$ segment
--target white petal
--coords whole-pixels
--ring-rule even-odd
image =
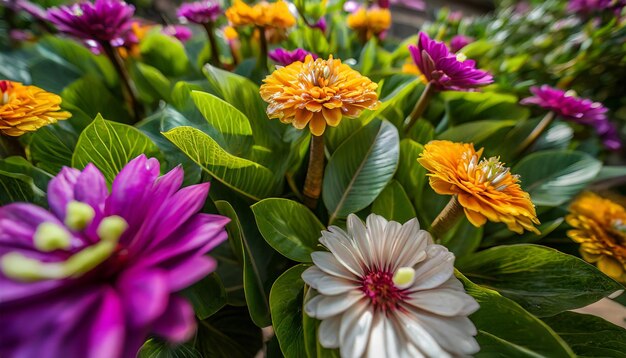
[[[454,269],[453,265],[454,261],[454,255],[441,245],[429,245],[426,250],[428,258],[416,266],[416,276],[415,283],[411,288],[411,290],[424,290],[433,288],[439,286],[448,280],[453,275]]]
[[[476,334],[476,329],[470,319],[466,317],[444,317],[410,310],[427,328],[430,333],[447,351],[457,355],[469,355],[478,352],[479,346],[473,336]]]
[[[343,314],[340,327],[340,353],[342,358],[358,358],[362,356],[365,350],[370,334],[370,330],[373,318],[373,313],[367,301],[363,300],[352,307]]]
[[[312,298],[305,306],[305,311],[309,316],[320,319],[325,319],[342,313],[360,300],[364,295],[360,292],[350,292],[346,294],[333,296],[318,295]]]
[[[335,257],[335,259],[355,275],[359,276],[363,274],[362,264],[364,260],[360,260],[360,255],[353,245],[351,241],[347,242],[344,238],[331,232],[323,231],[320,240],[321,243],[328,248]]]
[[[317,282],[318,284],[317,290],[322,294],[327,295],[336,295],[348,292],[349,291],[358,289],[357,282],[333,276],[326,275]]]
[[[367,267],[371,267],[375,264],[374,259],[373,253],[375,252],[375,248],[372,246],[371,237],[367,235],[366,229],[361,220],[354,214],[350,214],[347,219],[347,229],[348,233],[353,239],[355,246],[359,251]],[[369,216],[368,219],[369,222]]]
[[[315,289],[317,289],[319,280],[327,276],[328,276],[328,274],[322,271],[316,266],[311,266],[302,273],[301,277],[307,284]]]
[[[342,277],[348,279],[354,279],[355,275],[349,271],[342,265],[337,260],[333,254],[329,252],[319,251],[311,253],[311,257],[314,264],[321,270],[331,275]]]
[[[423,327],[421,322],[416,319],[415,314],[411,311],[407,312],[397,312],[396,315],[399,319],[406,335],[411,342],[422,352],[427,356],[432,357],[451,357],[448,353],[444,351],[440,345],[430,333],[429,335],[429,327]]]
[[[341,316],[336,316],[323,320],[319,326],[318,333],[318,338],[320,343],[323,347],[331,349],[335,348],[339,348],[339,333],[341,320]]]
[[[416,219],[404,224],[398,236],[402,239],[396,249],[396,253],[393,257],[397,267],[410,267],[415,265],[419,262],[423,261],[426,256],[425,250],[427,246],[429,234],[423,230],[419,230],[419,225]]]
[[[406,302],[423,310],[439,315],[447,316],[466,315],[472,312],[465,312],[469,309],[477,309],[478,305],[472,297],[464,293],[451,289],[446,289],[436,288],[431,290],[421,291],[416,292],[410,295],[410,298]]]
[[[425,357],[419,350],[416,346],[411,343],[406,343],[406,344],[403,351],[401,355],[402,358],[421,358]]]
[[[370,335],[366,356],[369,358],[394,357],[401,357],[403,349],[407,342],[403,342],[402,336],[396,332],[393,326],[386,318],[385,314],[375,314]]]
[[[402,225],[394,221],[390,221],[382,228],[382,232],[378,236],[375,242],[377,246],[376,247],[377,263],[378,261],[380,267],[386,270],[393,270],[393,266],[395,265],[395,260],[397,256],[398,241],[400,240],[399,233],[402,227]],[[373,235],[375,231],[381,231],[381,229],[376,230],[375,228],[368,234]]]

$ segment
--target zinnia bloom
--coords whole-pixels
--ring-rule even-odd
[[[437,89],[442,90],[450,90],[465,91],[492,83],[494,78],[487,72],[476,68],[475,61],[466,59],[464,55],[451,53],[444,43],[436,41],[430,39],[427,34],[420,32],[417,46],[409,45],[409,50],[415,63],[428,81],[434,84]]]
[[[462,284],[454,275],[454,255],[443,246],[435,244],[428,232],[420,229],[417,219],[412,219],[403,225],[374,214],[369,215],[365,227],[357,216],[351,214],[347,220],[347,232],[333,225],[327,229],[319,240],[330,252],[314,252],[311,256],[315,265],[307,269],[302,275],[303,280],[319,293],[305,304],[305,310],[308,315],[322,320],[318,332],[318,338],[321,345],[327,348],[340,348],[341,357],[444,357],[469,355],[478,351],[479,346],[473,337],[477,332],[468,316],[479,308],[477,302],[465,292]]]
[[[193,335],[195,326],[194,311],[190,304],[177,293],[215,270],[216,262],[205,254],[228,237],[223,226],[230,220],[221,216],[197,213],[203,206],[209,190],[208,183],[181,188],[183,172],[179,166],[161,177],[158,159],[148,159],[143,155],[129,162],[113,181],[110,193],[103,174],[91,163],[82,171],[65,167],[48,185],[49,211],[28,203],[13,203],[0,208],[0,314],[4,329],[0,339],[0,355],[4,357],[134,357],[148,335],[157,335],[173,343],[183,342]]]
[[[539,224],[533,204],[528,193],[522,190],[519,183],[519,176],[510,174],[510,169],[506,167],[495,157],[481,159],[483,148],[476,152],[473,144],[444,141],[431,141],[426,145],[418,161],[429,171],[429,182],[435,192],[442,195],[456,195],[458,202],[463,208],[468,219],[474,226],[479,227],[485,224],[487,220],[505,223],[510,230],[520,234],[525,230],[540,233],[532,224]]]
[[[571,239],[580,244],[580,253],[585,260],[596,265],[603,272],[609,276],[621,282],[626,284],[626,208],[608,199],[603,198],[591,192],[584,192],[571,205],[569,209],[570,213],[566,218],[567,223],[575,228],[566,233]]]
[[[170,25],[162,28],[162,33],[175,38],[182,42],[185,42],[191,39],[193,35],[192,31],[188,27],[181,25]]]
[[[306,56],[310,55],[317,60],[318,56],[312,53],[301,48],[290,51],[282,48],[278,48],[273,50],[269,51],[268,56],[274,61],[280,65],[285,66],[297,61],[304,62],[306,58]]]
[[[4,135],[13,136],[20,136],[27,132],[32,132],[46,125],[71,117],[70,112],[60,111],[61,97],[55,94],[47,92],[44,90],[35,86],[25,86],[17,82],[2,80],[0,83],[0,130]]]
[[[198,24],[205,24],[211,22],[215,22],[221,14],[221,9],[219,3],[214,0],[204,0],[190,3],[184,3],[178,8],[177,15],[180,17],[185,19],[190,22]]]
[[[226,10],[226,15],[230,22],[234,26],[243,26],[252,25],[261,27],[282,29],[286,29],[295,25],[296,20],[289,10],[287,3],[281,0],[271,3],[263,1],[251,6],[240,0],[235,0],[233,6]]]
[[[94,41],[100,44],[105,43],[109,43],[115,47],[123,45],[126,32],[130,30],[132,25],[132,19],[135,8],[131,5],[119,0],[95,0],[94,4],[85,0],[69,6],[62,6],[48,10],[48,20],[54,24],[60,32],[70,35],[82,40],[89,41]]]
[[[361,8],[347,16],[347,21],[348,27],[358,32],[363,39],[368,39],[372,36],[381,36],[391,25],[391,12],[385,8],[371,8],[369,9]]]
[[[455,35],[450,41],[450,47],[451,51],[456,53],[464,47],[473,42],[474,40],[473,38],[468,36],[462,35]]]
[[[327,60],[319,58],[315,60],[309,54],[303,63],[299,61],[278,69],[267,77],[260,89],[260,93],[263,99],[268,102],[267,113],[270,118],[278,118],[284,123],[292,123],[297,129],[303,129],[308,125],[314,135],[319,136],[323,134],[327,125],[335,127],[339,124],[343,116],[350,118],[356,117],[365,109],[375,109],[379,106],[378,96],[376,90],[378,85],[332,56]]]
[[[520,103],[525,104],[533,104],[549,110],[566,120],[573,121],[585,125],[592,126],[601,138],[605,146],[609,149],[616,150],[622,146],[616,130],[613,124],[609,122],[606,114],[609,110],[598,102],[594,102],[588,99],[576,97],[572,91],[565,91],[545,85],[540,87],[531,87],[530,90],[533,96],[521,100]]]

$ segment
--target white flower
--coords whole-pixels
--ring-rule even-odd
[[[366,227],[355,214],[349,216],[347,222],[347,233],[338,227],[332,226],[322,233],[320,241],[331,252],[314,252],[311,257],[315,265],[307,269],[302,275],[303,280],[319,293],[307,302],[304,309],[309,316],[322,320],[318,333],[320,344],[327,348],[340,348],[341,357],[406,358],[463,356],[475,353],[480,349],[473,336],[478,332],[467,316],[479,308],[477,302],[465,292],[461,283],[453,274],[454,255],[443,246],[434,244],[429,233],[420,229],[418,221],[413,219],[403,225],[393,221],[389,222],[380,216],[372,214],[367,218]]]

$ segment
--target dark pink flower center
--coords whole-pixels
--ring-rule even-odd
[[[390,272],[373,270],[362,277],[361,285],[361,289],[370,300],[375,310],[381,310],[384,312],[394,310],[399,308],[399,304],[405,300],[407,296],[404,289],[402,290],[396,287],[393,281],[393,274]]]

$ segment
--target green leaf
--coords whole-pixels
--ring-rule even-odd
[[[227,294],[225,288],[217,274],[212,273],[183,291],[183,295],[189,299],[193,305],[197,317],[202,320],[208,318],[226,305],[227,301]]]
[[[515,301],[531,313],[540,316],[549,316],[568,310],[586,306],[621,289],[621,285],[602,273],[593,266],[576,257],[562,253],[554,249],[543,246],[527,244],[498,246],[467,257],[457,262],[457,266],[465,275],[476,283],[490,288]]]
[[[259,351],[261,351],[263,340],[262,332],[250,319],[249,315],[245,307],[234,307],[226,306],[226,307],[206,320],[200,322],[198,326],[195,342],[196,349],[201,352],[202,357],[219,358],[248,358],[256,356]]]
[[[410,139],[403,139],[400,143],[400,154],[398,168],[395,176],[398,181],[403,187],[409,197],[413,199],[419,198],[425,184],[428,180],[426,176],[426,171],[417,161],[424,148],[422,145]]]
[[[472,253],[476,251],[480,245],[483,234],[483,227],[478,228],[474,226],[468,221],[466,217],[464,217],[449,231],[448,231],[442,239],[442,244],[445,246],[459,258]]]
[[[457,276],[463,283],[468,294],[475,298],[481,308],[470,316],[478,331],[477,339],[481,349],[474,357],[530,357],[534,358],[545,357],[555,358],[566,357],[575,357],[572,351],[562,339],[544,323],[514,302],[502,296],[495,291],[476,285],[457,272]]]
[[[473,122],[461,124],[448,129],[437,136],[440,139],[458,142],[474,143],[477,148],[480,147],[481,142],[484,141],[501,129],[514,126],[517,121],[507,120],[482,120]]]
[[[4,170],[3,166],[4,162],[0,162],[0,205],[4,205],[15,202],[45,202],[45,192],[39,189],[35,184],[32,178],[27,175],[19,173],[15,173]]]
[[[131,119],[130,114],[125,109],[125,104],[112,94],[106,86],[99,80],[91,76],[86,76],[72,83],[64,89],[62,93],[63,101],[63,106],[71,111],[74,116],[67,120],[76,127],[83,128],[94,118],[99,114],[113,121],[118,122],[130,123]],[[81,125],[76,125],[77,118],[81,118]]]
[[[275,177],[274,173],[267,168],[255,162],[229,154],[213,139],[201,131],[192,127],[182,126],[173,129],[162,134],[184,152],[189,158],[218,180],[234,190],[257,201],[263,198],[271,196],[279,190],[281,178]]]
[[[189,69],[189,63],[183,46],[181,42],[174,38],[157,32],[151,32],[148,36],[141,41],[140,46],[141,57],[145,63],[156,68],[167,76],[176,76],[184,74]]]
[[[284,273],[277,279],[272,287],[270,295],[270,304],[272,316],[272,324],[280,345],[281,351],[286,358],[298,358],[307,356],[304,339],[303,326],[303,294],[304,282],[300,276],[308,266],[301,264],[292,267]]]
[[[323,225],[311,211],[302,204],[287,199],[275,198],[269,198],[261,201],[251,206],[253,212],[260,232],[264,238],[272,247],[283,255],[292,260],[299,262],[311,262],[311,253],[316,250],[321,231],[325,229]]]
[[[564,312],[552,317],[548,317],[543,319],[548,325],[564,339],[579,357],[605,357],[626,358],[626,329],[613,324],[599,317],[591,315],[569,312]]]
[[[155,102],[160,100],[164,100],[170,103],[171,85],[170,80],[156,68],[139,62],[133,62],[130,70],[130,74],[138,90],[140,99],[144,102]]]
[[[391,179],[397,167],[399,156],[399,137],[397,129],[390,122],[375,120],[364,127],[352,136],[337,149],[329,161],[323,181],[323,190],[322,194],[324,203],[329,212],[331,223],[337,218],[343,218],[366,207],[372,203]]]
[[[537,205],[550,206],[559,206],[571,199],[596,177],[602,166],[601,162],[587,154],[575,151],[549,150],[530,154],[523,159],[512,169],[513,173],[520,175],[522,188],[530,193],[532,201]]]
[[[397,181],[393,180],[389,182],[389,183],[372,204],[372,208],[371,212],[383,216],[388,220],[392,220],[400,223],[404,223],[416,216],[415,210],[412,205],[411,202],[403,188]]]
[[[29,159],[39,167],[48,172],[54,174],[58,173],[63,166],[72,167],[72,157],[78,138],[78,133],[65,121],[50,125],[39,129],[31,135],[27,151]]]
[[[471,92],[445,91],[440,94],[444,100],[446,109],[446,113],[451,124],[456,125],[463,123],[480,121],[485,120],[508,120],[521,121],[527,119],[530,113],[529,109],[518,104],[518,97],[511,95],[492,92]]]
[[[211,136],[218,144],[224,148],[231,154],[237,156],[241,156],[247,153],[253,144],[252,129],[249,121],[247,117],[233,106],[215,96],[208,93],[197,91],[192,91],[191,96],[197,108],[212,127],[216,129],[216,134]]]
[[[106,179],[108,184],[112,183],[115,177],[128,162],[140,155],[144,154],[149,157],[160,157],[159,151],[155,144],[144,134],[132,126],[105,120],[99,114],[90,125],[81,133],[72,157],[72,167],[83,169],[87,164],[92,163],[102,172]]]
[[[170,343],[162,339],[152,338],[145,342],[137,354],[137,358],[203,358],[202,354],[194,348],[192,344],[186,343],[188,344],[176,345],[174,346]]]

